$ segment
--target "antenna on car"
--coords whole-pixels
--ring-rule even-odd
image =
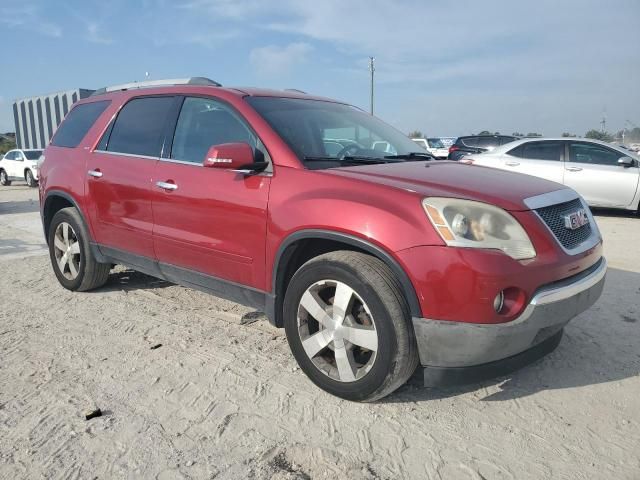
[[[135,82],[124,84],[105,87],[99,89],[93,92],[91,96],[94,96],[116,91],[123,91],[132,89],[145,88],[160,86],[189,85],[208,86],[222,87],[222,85],[215,81],[205,77],[189,77],[191,78],[172,79],[150,80],[139,82]]]

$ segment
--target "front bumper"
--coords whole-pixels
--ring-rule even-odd
[[[457,369],[488,364],[510,359],[539,345],[557,335],[559,341],[561,330],[572,318],[586,310],[595,303],[602,293],[607,267],[606,261],[603,256],[597,263],[588,269],[572,277],[542,287],[534,295],[522,314],[510,322],[498,324],[475,324],[471,323],[413,318],[413,323],[418,345],[420,360],[423,367],[439,369]]]

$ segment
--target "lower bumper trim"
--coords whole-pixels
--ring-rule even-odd
[[[467,367],[439,367],[425,366],[419,367],[417,375],[421,375],[425,387],[446,387],[477,383],[510,374],[540,359],[555,350],[563,337],[563,328],[561,330],[544,341],[525,351],[507,358],[479,365]]]

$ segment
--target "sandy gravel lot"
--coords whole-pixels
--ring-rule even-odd
[[[61,288],[55,280],[44,248],[37,209],[37,192],[17,183],[0,191],[0,478],[74,478],[358,479],[426,478],[431,479],[640,479],[640,217],[600,212],[597,219],[605,238],[610,267],[604,295],[594,308],[572,321],[559,348],[547,358],[507,378],[463,388],[429,389],[409,384],[380,403],[356,405],[320,392],[296,367],[282,332],[251,316],[243,307],[119,268],[102,290],[77,295]],[[106,415],[86,422],[82,414],[98,406]]]

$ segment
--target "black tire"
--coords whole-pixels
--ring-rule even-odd
[[[111,268],[111,264],[98,263],[95,259],[91,251],[89,242],[90,238],[83,221],[77,209],[69,207],[60,210],[55,214],[49,227],[48,242],[51,262],[55,274],[58,280],[63,287],[69,290],[76,291],[86,291],[101,287],[107,282],[109,274]],[[67,278],[61,270],[56,259],[54,246],[56,230],[61,223],[67,223],[72,229],[79,244],[79,251],[80,257],[77,270],[77,276],[72,279]]]
[[[25,180],[28,186],[34,189],[37,185],[37,181],[35,179],[31,170],[27,169],[25,172]]]
[[[9,178],[4,169],[0,169],[0,185],[5,186],[10,186],[11,184],[11,180],[10,182]]]
[[[335,251],[317,257],[307,262],[295,273],[288,286],[285,296],[283,310],[284,325],[291,350],[300,367],[315,384],[329,393],[348,400],[371,402],[384,397],[403,385],[414,372],[418,364],[418,353],[409,308],[398,281],[390,269],[379,259],[363,253],[350,251]],[[378,341],[375,359],[367,372],[360,378],[346,382],[337,380],[322,372],[305,352],[298,326],[298,312],[302,297],[309,288],[323,280],[338,281],[350,287],[368,308],[373,319]]]

